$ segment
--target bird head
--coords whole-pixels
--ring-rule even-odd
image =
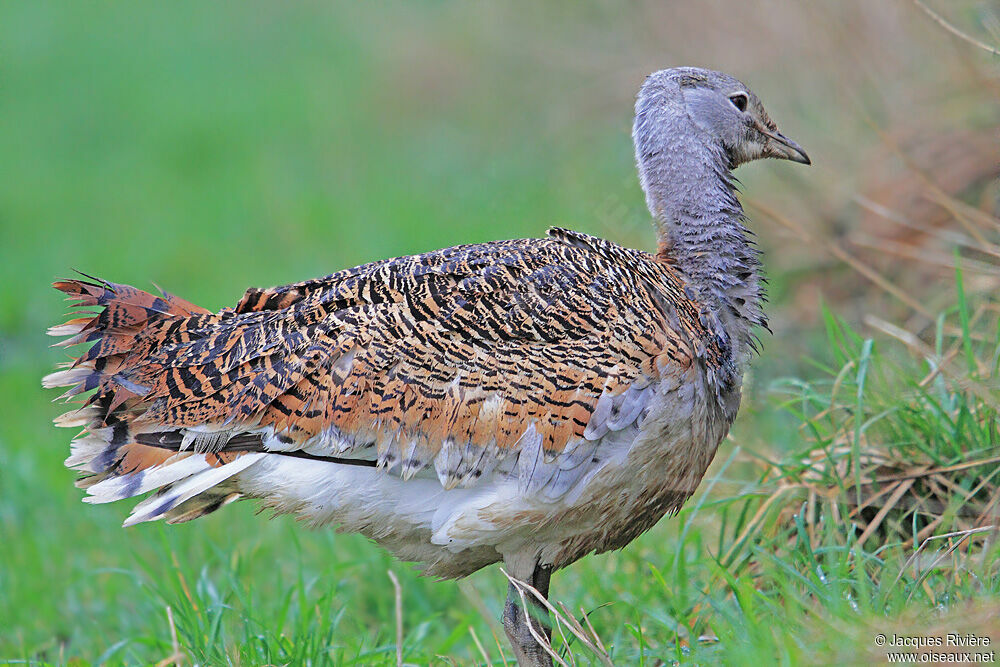
[[[730,169],[759,158],[785,159],[810,165],[810,158],[797,143],[780,133],[755,94],[740,81],[724,73],[700,68],[682,67],[658,71],[648,77],[639,94],[637,105],[637,117],[644,113],[655,115],[657,105],[669,106],[674,113],[681,110],[685,112],[691,123],[702,131],[700,135],[703,141],[717,144],[729,159]]]

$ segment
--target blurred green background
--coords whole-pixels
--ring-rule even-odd
[[[953,152],[970,175],[950,189],[972,201],[996,195],[996,64],[944,32],[910,1],[712,2],[492,4],[434,3],[0,3],[0,516],[0,657],[98,662],[110,647],[109,661],[145,662],[165,655],[164,580],[202,581],[199,595],[220,578],[254,598],[258,618],[276,619],[291,585],[297,598],[333,590],[323,615],[347,614],[336,634],[347,656],[392,641],[390,567],[402,577],[409,640],[430,655],[477,656],[468,625],[497,653],[489,625],[501,609],[504,586],[494,568],[461,585],[425,581],[359,537],[304,531],[287,517],[265,522],[249,505],[231,507],[193,525],[120,529],[126,506],[85,506],[62,464],[71,434],[50,425],[60,410],[38,379],[66,354],[49,348],[44,329],[61,319],[65,306],[48,284],[75,269],[142,287],[157,285],[213,310],[236,303],[245,288],[297,281],[380,258],[491,239],[540,236],[549,225],[566,226],[647,250],[655,244],[634,170],[630,133],[634,93],[650,70],[684,64],[727,70],[755,89],[780,127],[809,151],[814,167],[757,163],[738,171],[772,282],[772,329],[749,383],[735,438],[747,446],[776,447],[796,437],[787,420],[775,417],[766,389],[769,378],[802,369],[802,357],[821,348],[816,315],[823,293],[851,317],[880,297],[823,249],[825,243],[850,243],[880,230],[861,203],[893,186],[902,161],[888,147],[942,145],[920,168],[949,174],[959,167],[939,157]],[[659,622],[644,590],[649,563],[657,563],[678,529],[666,521],[622,553],[591,558],[554,578],[554,595],[576,607],[619,601],[598,620],[611,638],[635,643],[633,627]],[[933,4],[966,30],[998,26],[995,3],[958,0]],[[817,240],[808,244],[755,206],[779,212]],[[934,303],[933,269],[919,270],[927,301]],[[905,274],[897,257],[889,257],[887,271]]]

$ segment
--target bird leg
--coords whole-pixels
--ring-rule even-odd
[[[551,630],[548,611],[528,590],[524,592],[525,605],[523,607],[521,595],[516,584],[510,582],[503,617],[504,628],[513,648],[519,666],[528,667],[551,667],[552,663],[550,655],[534,636],[531,629],[551,645]],[[547,600],[552,567],[535,563],[530,571],[530,575],[521,580],[534,588]],[[517,578],[515,571],[510,574]]]

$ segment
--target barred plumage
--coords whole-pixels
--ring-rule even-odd
[[[81,307],[104,306],[92,319],[78,318],[53,331],[74,336],[63,344],[96,341],[68,370],[49,376],[48,385],[73,385],[69,395],[93,389],[84,410],[101,409],[86,423],[91,434],[113,431],[99,458],[110,465],[84,484],[130,474],[135,477],[149,466],[161,466],[172,451],[226,453],[267,450],[304,452],[319,457],[373,459],[378,467],[405,480],[431,466],[445,489],[474,485],[499,464],[515,469],[522,485],[558,499],[582,475],[587,443],[640,422],[654,384],[689,367],[696,357],[714,373],[723,363],[721,348],[705,329],[700,305],[685,297],[676,268],[654,256],[566,230],[552,229],[548,239],[492,242],[374,263],[312,281],[266,290],[249,290],[235,309],[212,314],[168,295],[156,297],[127,286],[83,280],[55,283]],[[172,520],[189,512],[164,506],[162,515]],[[120,491],[146,489],[149,485],[136,482]],[[161,516],[142,513],[143,521]]]
[[[462,576],[503,558],[524,579],[568,564],[588,553],[621,547],[685,501],[695,489],[737,412],[743,366],[752,344],[752,326],[763,324],[755,258],[727,172],[739,162],[768,155],[805,161],[803,152],[778,133],[753,95],[726,75],[687,68],[651,75],[637,103],[636,146],[642,181],[660,233],[660,253],[653,255],[565,229],[550,229],[547,238],[491,242],[376,262],[298,284],[247,291],[236,307],[212,313],[165,293],[160,296],[88,277],[54,283],[85,313],[49,331],[67,345],[92,344],[85,353],[43,381],[46,387],[70,387],[66,398],[89,392],[82,407],[58,419],[59,425],[85,427],[66,465],[80,469],[91,502],[106,502],[158,490],[134,509],[126,524],[162,518],[172,522],[194,519],[240,497],[258,498],[277,510],[365,534],[436,576]],[[740,120],[742,144],[727,146],[724,127],[699,134],[677,110],[687,94],[707,124]],[[735,91],[753,103],[742,114],[698,105]],[[517,636],[516,609],[507,627],[522,659],[533,655],[529,640]]]

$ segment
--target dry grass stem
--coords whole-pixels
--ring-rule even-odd
[[[994,55],[1000,56],[1000,50],[997,49],[979,40],[959,29],[928,7],[922,0],[912,0],[914,4],[939,25],[950,33],[967,42]]]
[[[509,667],[504,654],[504,646],[499,637],[496,631],[491,627],[491,632],[494,639],[495,644],[497,647],[504,667]]]
[[[555,620],[557,624],[564,625],[574,637],[582,643],[601,663],[609,667],[613,667],[610,657],[596,633],[592,633],[592,628],[588,622],[589,631],[582,626],[573,616],[565,611],[565,607],[561,610],[552,605],[539,591],[525,582],[514,578],[501,568],[501,572],[515,587],[519,593],[525,613],[525,618],[530,619],[525,592],[529,593],[538,603],[545,607]],[[564,661],[552,651],[551,644],[542,635],[538,634],[530,620],[527,625],[533,636],[554,659],[561,664],[566,665]]]
[[[398,579],[394,572],[390,569],[387,573],[392,582],[395,592],[395,611],[396,633],[396,659],[397,667],[402,667],[403,663],[402,650],[403,634],[402,590]]]
[[[928,318],[933,320],[933,314],[914,297],[908,294],[872,268],[846,251],[835,241],[828,239],[817,239],[796,222],[754,199],[747,198],[747,203],[778,224],[796,234],[803,242],[823,248],[836,258],[850,266],[860,274],[875,284],[887,293],[895,297],[912,309]]]
[[[953,368],[954,362],[946,364],[941,359],[937,365],[941,373],[945,375],[959,387],[973,393],[986,404],[996,409],[1000,409],[1000,403],[992,389],[973,379],[964,371]],[[910,333],[875,316],[869,314],[865,319],[866,324],[895,338],[904,344],[923,359],[933,360],[937,358],[933,350]]]
[[[902,497],[913,485],[914,481],[911,479],[898,483],[887,501],[879,510],[858,538],[858,545],[863,548],[864,544],[881,525],[886,516],[896,505]]]
[[[169,665],[181,665],[185,657],[180,648],[175,624],[171,607],[169,605],[165,607],[171,639],[172,653],[168,656],[156,664],[156,667],[166,667]]]
[[[904,564],[893,583],[893,587],[899,582],[903,575],[915,562],[920,555],[931,542],[944,539],[959,538],[955,543],[951,544],[942,556],[936,558],[931,565],[923,570],[918,581],[924,581],[927,575],[945,557],[950,554],[971,536],[986,533],[992,533],[996,531],[997,527],[989,526],[945,533],[924,539]]]
[[[514,584],[520,598],[525,621],[530,633],[535,640],[552,659],[555,662],[563,667],[570,667],[553,649],[550,642],[535,626],[527,599],[524,591],[529,588],[536,593],[538,598],[545,599],[534,588],[525,583],[513,578],[501,568],[501,572]]]
[[[492,663],[483,645],[476,634],[475,630],[472,626],[468,626],[469,632],[477,649],[483,658],[484,662],[487,667],[492,667]]]

